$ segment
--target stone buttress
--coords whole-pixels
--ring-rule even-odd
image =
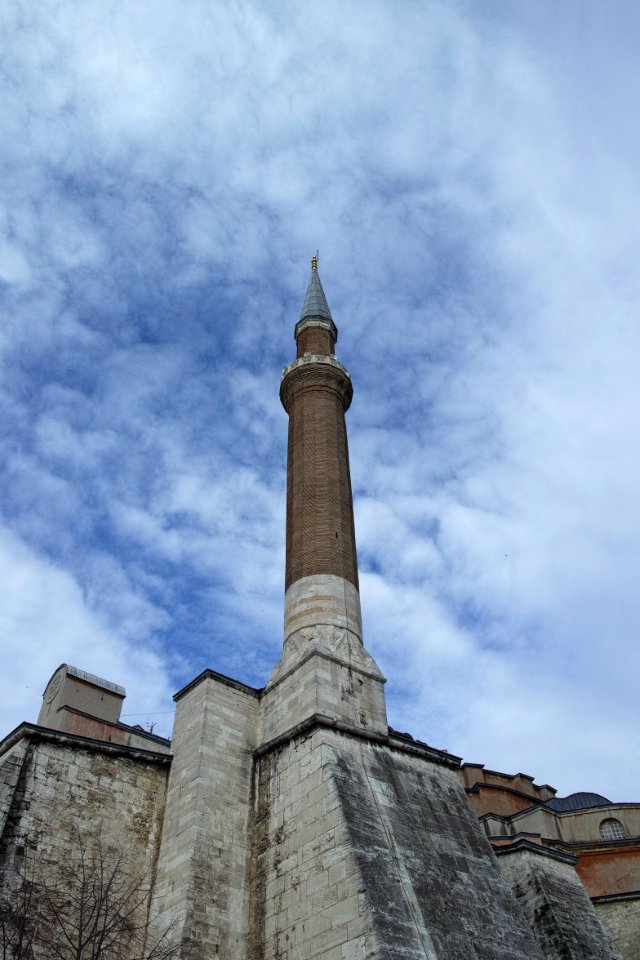
[[[574,957],[570,917],[553,948],[542,949],[469,804],[456,772],[460,759],[388,730],[382,674],[363,644],[345,413],[352,399],[351,377],[334,355],[337,331],[325,298],[314,257],[306,298],[295,332],[298,356],[284,371],[279,395],[289,416],[287,499],[287,542],[283,654],[263,690],[255,690],[208,670],[177,695],[174,749],[159,862],[156,907],[163,920],[174,920],[182,957],[191,960],[431,960],[515,960]]]

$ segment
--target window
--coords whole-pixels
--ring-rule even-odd
[[[622,823],[616,819],[610,818],[601,822],[600,827],[600,835],[603,840],[613,840],[624,839],[627,835],[624,827]]]

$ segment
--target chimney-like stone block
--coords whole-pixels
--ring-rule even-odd
[[[167,793],[165,819],[158,868],[156,907],[161,925],[175,922],[181,960],[198,960],[218,956],[231,960],[246,960],[249,893],[248,870],[251,797],[252,753],[257,744],[259,717],[259,692],[211,671],[207,671],[178,696],[172,743],[174,753]]]
[[[38,718],[38,724],[53,729],[67,729],[67,720],[63,714],[67,708],[110,723],[118,723],[126,693],[123,687],[67,664],[62,664],[52,675],[43,694],[43,702]]]

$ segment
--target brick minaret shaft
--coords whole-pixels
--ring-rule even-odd
[[[350,404],[353,391],[349,372],[334,356],[338,332],[327,304],[314,257],[306,297],[295,331],[298,358],[285,369],[279,394],[289,417],[288,452],[285,627],[285,639],[302,626],[330,624],[346,627],[361,639],[361,629],[356,548],[345,414]]]
[[[309,287],[300,320],[296,326],[297,358],[285,371],[280,392],[282,402],[289,415],[288,451],[286,589],[303,577],[316,574],[332,574],[346,579],[357,588],[358,580],[352,499],[345,418],[352,396],[351,380],[347,371],[334,357],[337,330],[328,309],[314,259]]]

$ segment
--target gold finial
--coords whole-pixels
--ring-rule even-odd
[[[312,257],[311,264],[312,270],[317,270],[318,261],[318,257],[319,251],[316,251],[316,254]]]

